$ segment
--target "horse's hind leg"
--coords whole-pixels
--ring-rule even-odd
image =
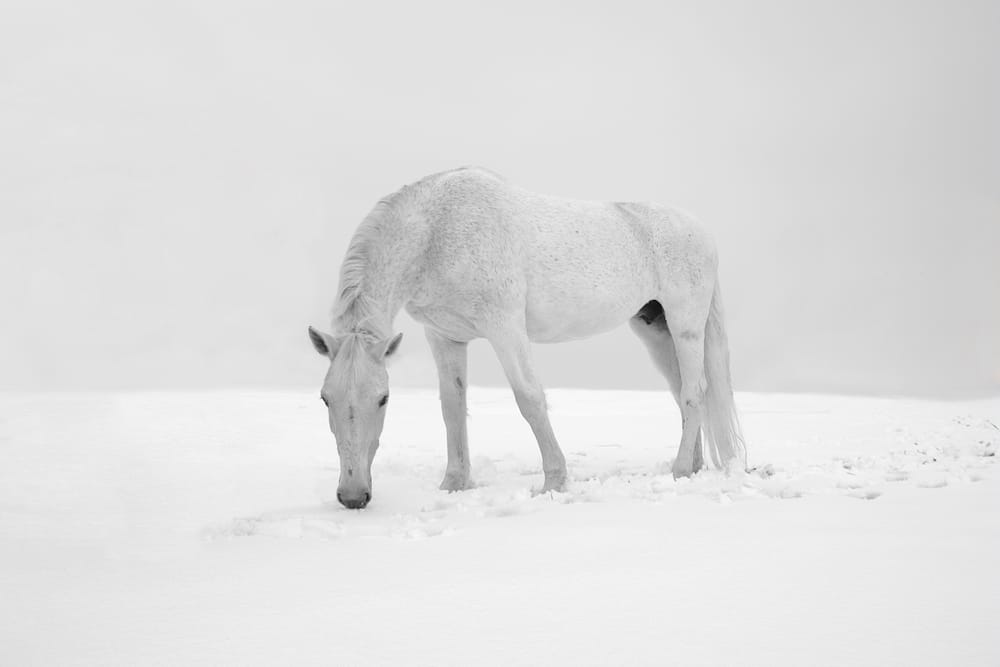
[[[567,476],[565,458],[555,438],[547,413],[546,401],[543,389],[535,373],[530,356],[530,345],[525,331],[521,330],[488,337],[499,359],[514,393],[519,410],[532,429],[540,449],[545,479],[542,492],[564,490]]]
[[[662,308],[658,302],[653,301],[648,304],[634,317],[629,322],[631,328],[645,345],[655,366],[667,380],[672,394],[679,408],[681,407],[681,377],[674,344]],[[699,429],[695,440],[692,471],[697,473],[703,466],[703,452],[702,437]]]
[[[694,471],[695,449],[702,425],[702,406],[707,386],[704,365],[705,329],[711,302],[711,290],[692,289],[684,291],[682,298],[662,302],[666,323],[671,333],[678,364],[680,379],[680,405],[683,426],[681,442],[672,470],[674,478],[690,476]]]
[[[454,491],[470,488],[470,466],[467,437],[467,413],[466,398],[467,376],[467,343],[461,343],[449,340],[426,328],[425,332],[431,348],[438,370],[441,407],[447,434],[447,466],[444,478],[440,486],[441,490]]]

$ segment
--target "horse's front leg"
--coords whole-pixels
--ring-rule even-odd
[[[454,491],[464,490],[471,487],[469,457],[467,435],[467,409],[466,398],[467,376],[467,343],[459,343],[445,338],[426,327],[425,332],[431,348],[438,370],[441,406],[447,434],[447,466],[444,478],[440,486],[441,490]]]
[[[540,382],[535,374],[530,355],[530,345],[526,333],[521,330],[505,332],[499,335],[488,337],[503,367],[514,394],[519,410],[532,429],[540,450],[545,480],[542,492],[565,490],[567,475],[565,458],[557,442],[548,417],[545,395]]]

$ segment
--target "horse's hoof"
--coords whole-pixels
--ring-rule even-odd
[[[468,475],[463,476],[456,474],[446,474],[439,487],[440,490],[451,492],[463,491],[474,487]]]
[[[546,475],[544,483],[540,493],[557,492],[566,492],[566,473],[559,473],[561,474]]]
[[[680,466],[675,464],[672,468],[672,475],[675,480],[683,478],[691,477],[695,471],[693,469],[691,466]]]

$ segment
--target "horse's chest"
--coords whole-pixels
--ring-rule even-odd
[[[443,305],[422,305],[410,303],[405,307],[411,317],[449,339],[457,341],[468,341],[480,337],[482,333],[479,325],[471,315],[461,309]]]

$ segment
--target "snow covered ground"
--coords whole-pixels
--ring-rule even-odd
[[[601,665],[1000,665],[998,559],[1000,552],[999,400],[960,403],[816,396],[739,395],[753,471],[739,478],[709,471],[676,483],[668,473],[681,427],[668,393],[550,390],[553,424],[570,462],[572,481],[567,494],[531,495],[542,482],[537,448],[506,389],[471,389],[470,439],[477,489],[450,495],[436,490],[445,462],[443,426],[433,392],[395,390],[374,475],[374,502],[364,511],[347,511],[335,503],[338,460],[317,393],[227,392],[0,396],[0,665],[50,664]]]

